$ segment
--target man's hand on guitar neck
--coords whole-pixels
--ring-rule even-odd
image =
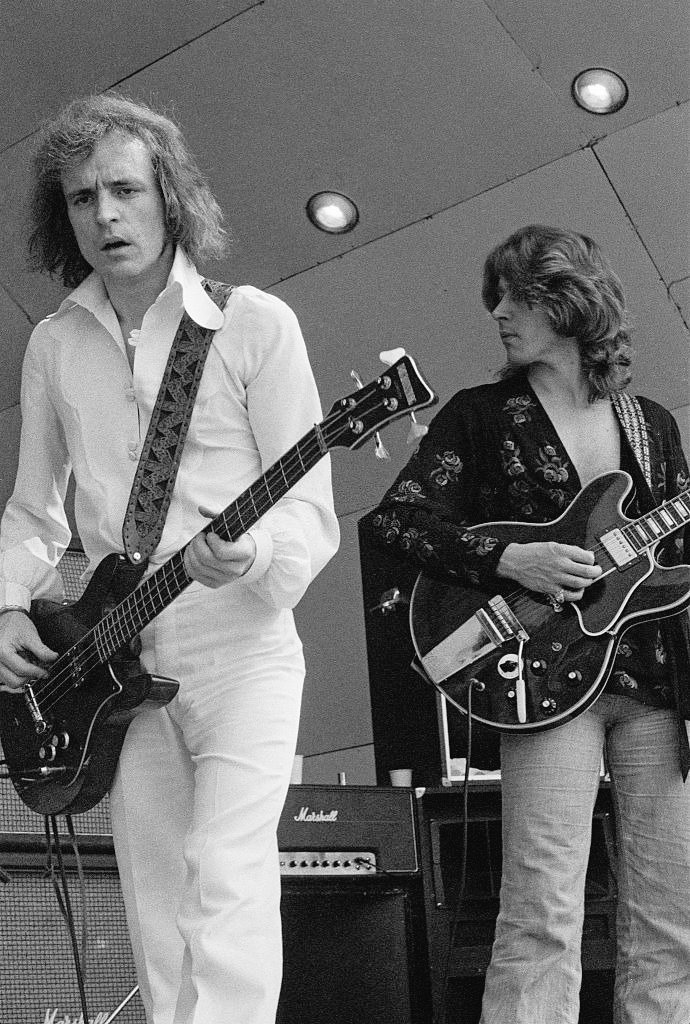
[[[549,541],[523,544],[514,543],[508,544],[498,564],[497,575],[512,578],[530,590],[556,598],[560,602],[581,600],[585,590],[601,575],[602,568],[594,562],[594,553],[578,546]]]
[[[185,551],[185,568],[190,577],[208,587],[218,588],[245,574],[253,564],[256,556],[256,545],[254,540],[247,532],[235,541],[224,541],[213,533],[200,533],[192,540]]]
[[[0,610],[0,690],[21,690],[25,684],[33,679],[43,678],[49,673],[45,666],[57,658],[57,654],[45,645],[41,640],[34,624],[26,612],[16,609]]]

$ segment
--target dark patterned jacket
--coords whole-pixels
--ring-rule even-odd
[[[457,576],[463,583],[489,589],[496,583],[495,569],[505,547],[498,539],[472,532],[472,524],[508,521],[547,523],[559,517],[582,488],[576,469],[524,372],[500,382],[460,391],[438,412],[421,444],[373,513],[366,518],[366,529],[377,542],[428,571]],[[690,767],[690,755],[683,719],[690,718],[690,630],[686,611],[668,618],[639,623],[624,633],[606,689],[657,706],[675,706],[679,713],[679,736],[684,777]],[[677,425],[671,414],[654,401],[639,397],[648,432],[652,478],[651,493],[625,434],[621,430],[621,467],[632,475],[635,487],[625,513],[634,519],[687,488],[690,480]],[[659,544],[657,560],[666,565],[690,562],[690,527],[684,527]]]

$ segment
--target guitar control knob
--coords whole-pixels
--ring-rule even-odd
[[[58,749],[64,750],[68,748],[70,743],[70,739],[69,734],[65,731],[52,736],[51,741],[52,746]]]
[[[52,743],[41,747],[38,753],[39,758],[44,761],[53,762],[56,757],[56,747]]]
[[[535,659],[530,662],[530,668],[532,672],[536,675],[542,675],[545,673],[547,666],[545,659]]]
[[[555,712],[557,707],[556,701],[551,698],[549,699],[544,699],[541,703],[541,707],[544,712],[548,714]]]
[[[572,670],[567,673],[567,680],[569,684],[574,685],[579,684],[582,680],[582,673],[578,670]]]

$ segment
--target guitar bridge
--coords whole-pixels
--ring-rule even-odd
[[[40,735],[46,731],[48,727],[48,723],[43,718],[34,693],[30,684],[26,684],[24,688],[24,695],[34,726],[36,733]]]
[[[475,614],[489,638],[499,645],[508,640],[515,638],[521,641],[525,642],[529,639],[529,635],[512,611],[509,605],[501,595],[496,595],[488,601],[488,611],[481,607]]]

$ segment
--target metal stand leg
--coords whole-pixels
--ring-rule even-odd
[[[137,984],[129,993],[116,1009],[108,1016],[104,1023],[105,1024],[111,1024],[130,1001],[139,990],[139,986]]]

